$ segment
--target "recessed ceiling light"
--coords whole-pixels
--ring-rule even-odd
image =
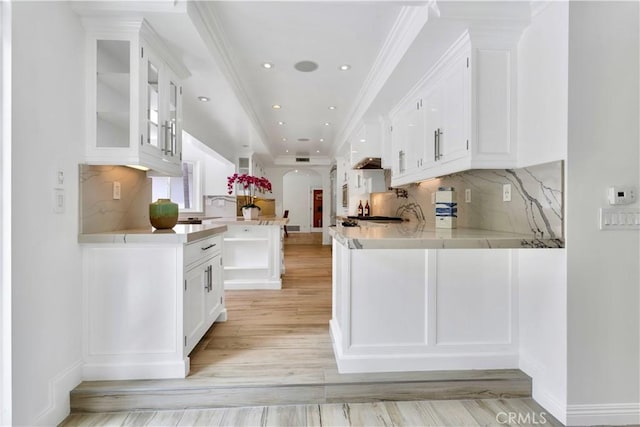
[[[209,102],[210,100],[210,98],[205,96],[198,96],[197,99],[202,102]]]
[[[286,123],[282,121],[280,121],[279,120],[278,125],[283,125]]]
[[[320,142],[324,142],[324,138],[320,138],[319,142],[320,140]]]
[[[286,153],[290,152],[288,151],[290,150],[285,150]]]
[[[295,173],[298,173],[298,170],[295,170]]]
[[[360,142],[364,143],[365,141],[366,143],[366,139],[360,139]]]
[[[270,69],[274,67],[275,66],[271,63],[269,62],[265,62],[260,65],[265,69]]]
[[[316,153],[320,153],[320,150],[316,150]]]
[[[328,109],[330,110],[334,110],[338,107],[334,106],[329,106]]]
[[[329,126],[331,124],[329,122],[325,122],[324,124],[325,126]]]
[[[342,64],[344,65],[340,65],[339,68],[340,71],[347,71],[352,67],[348,64]]]
[[[277,104],[273,104],[272,107],[274,109],[280,109],[282,108],[281,105]]]
[[[286,136],[285,138],[284,136],[282,139],[283,142],[286,142],[287,140]]]
[[[295,64],[294,63],[294,68],[299,71],[304,72],[310,72],[314,71],[318,68],[318,64],[312,61],[304,60],[306,61],[301,61]]]

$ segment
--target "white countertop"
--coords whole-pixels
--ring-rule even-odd
[[[537,237],[532,234],[520,234],[505,232],[464,228],[446,229],[427,227],[425,223],[418,222],[382,223],[360,221],[357,227],[345,227],[340,224],[329,229],[330,234],[335,240],[351,249],[452,249],[477,248],[564,248],[564,240]]]
[[[225,232],[227,229],[226,225],[217,223],[218,224],[179,224],[171,229],[159,230],[151,227],[139,229],[123,230],[108,232],[85,234],[80,234],[78,239],[79,243],[171,243],[182,244],[191,242]]]
[[[242,217],[223,217],[204,220],[203,219],[203,223],[210,224],[238,225],[241,226],[251,225],[268,226],[282,226],[287,224],[289,220],[288,218],[277,217],[273,216],[268,216],[262,217],[262,216],[255,220],[246,220]]]

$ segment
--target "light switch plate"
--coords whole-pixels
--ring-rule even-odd
[[[503,187],[503,201],[506,202],[510,202],[511,200],[512,193],[510,192],[512,191],[511,184],[504,184]]]
[[[467,203],[471,203],[471,189],[465,189],[465,202]]]
[[[54,188],[53,191],[53,209],[55,213],[64,213],[65,209],[65,198],[64,189],[58,188]]]
[[[622,209],[618,208],[600,208],[600,230],[636,230],[640,229],[640,208],[626,208]]]
[[[116,181],[114,181],[113,184],[113,199],[115,200],[119,200],[121,197],[121,186],[120,182]]]

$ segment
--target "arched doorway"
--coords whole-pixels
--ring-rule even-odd
[[[288,172],[283,176],[283,209],[289,209],[289,224],[287,227],[290,232],[300,232],[304,233],[315,232],[321,232],[323,228],[323,212],[322,208],[323,200],[323,186],[322,177],[318,172],[308,169],[296,169]]]

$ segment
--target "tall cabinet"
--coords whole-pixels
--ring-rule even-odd
[[[181,141],[182,127],[182,80],[190,75],[187,69],[169,51],[162,40],[144,19],[116,19],[84,17],[83,24],[87,31],[87,110],[86,163],[93,164],[128,165],[151,170],[159,175],[180,176],[182,155]]]

